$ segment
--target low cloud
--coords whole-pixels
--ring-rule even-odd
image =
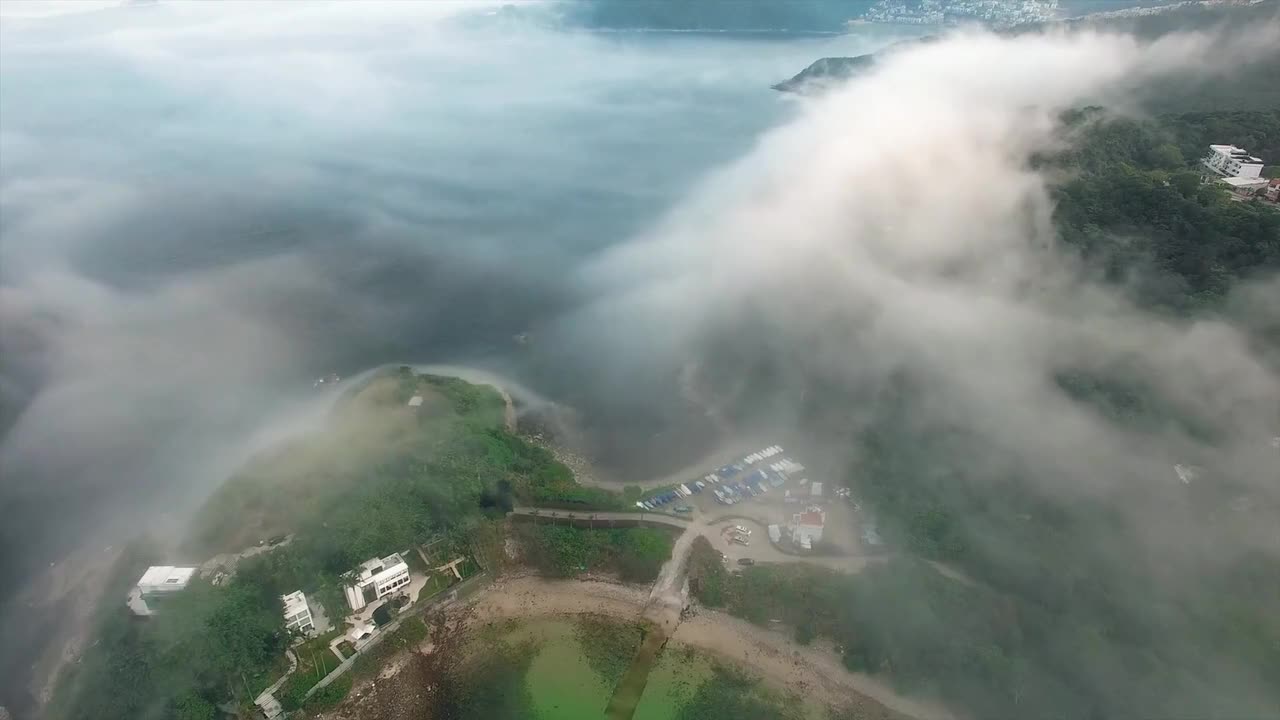
[[[892,54],[873,70],[806,104],[796,119],[766,136],[750,154],[716,175],[641,237],[602,256],[587,277],[601,299],[568,324],[624,328],[672,363],[703,356],[712,384],[725,356],[710,359],[708,338],[723,338],[722,327],[746,327],[756,335],[734,341],[733,354],[767,356],[788,369],[781,384],[797,395],[813,377],[869,392],[907,371],[928,389],[918,416],[932,426],[965,428],[981,437],[989,452],[972,457],[977,476],[1012,465],[1031,469],[1047,493],[1104,498],[1171,486],[1177,461],[1212,467],[1269,503],[1280,502],[1268,438],[1279,433],[1280,377],[1241,323],[1227,314],[1180,320],[1144,311],[1115,288],[1099,285],[1055,239],[1049,178],[1032,157],[1064,148],[1067,141],[1059,114],[1087,104],[1132,108],[1146,83],[1172,75],[1196,77],[1242,62],[1280,37],[1274,22],[1236,39],[1240,51],[1212,34],[1171,35],[1146,44],[1126,35],[1084,32],[1005,36],[966,31]],[[1054,378],[1070,370],[1117,372],[1140,379],[1173,408],[1222,433],[1213,443],[1169,427],[1153,432],[1122,429],[1069,397]],[[1186,527],[1137,504],[1122,506],[1156,546]],[[1260,528],[1241,529],[1241,541],[1278,549]],[[1274,283],[1247,290],[1275,304]]]

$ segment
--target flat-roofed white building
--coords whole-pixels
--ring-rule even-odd
[[[180,591],[186,587],[198,569],[194,567],[151,566],[138,581],[137,585],[144,595],[162,594]]]
[[[193,567],[153,566],[147,569],[128,595],[127,605],[137,615],[145,616],[154,614],[154,609],[148,601],[178,592],[186,588],[198,568]]]
[[[310,633],[316,630],[310,607],[304,594],[300,590],[281,596],[284,607],[285,626],[287,630],[295,630],[300,633]]]
[[[1229,177],[1256,178],[1260,176],[1263,166],[1262,160],[1249,154],[1246,150],[1232,145],[1210,145],[1210,154],[1203,159],[1203,164],[1218,175]]]
[[[1256,177],[1227,177],[1219,180],[1218,182],[1227,186],[1232,191],[1239,195],[1248,197],[1254,195],[1257,191],[1266,189],[1269,183],[1268,179]]]
[[[364,562],[357,571],[355,582],[344,589],[349,605],[353,611],[359,611],[367,605],[409,584],[410,580],[409,568],[399,554],[393,554],[380,559],[376,558]]]

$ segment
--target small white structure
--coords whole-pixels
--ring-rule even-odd
[[[409,584],[410,576],[408,566],[398,553],[380,559],[376,558],[363,562],[357,572],[355,582],[343,589],[352,611],[359,611],[367,605]]]
[[[1230,145],[1210,145],[1210,153],[1202,162],[1209,169],[1220,176],[1246,178],[1259,178],[1263,167],[1262,159],[1252,156],[1243,149]]]
[[[776,544],[776,543],[780,542],[781,536],[779,524],[772,524],[767,527],[768,534],[771,541]]]
[[[304,594],[300,590],[282,596],[286,629],[308,634],[315,630],[315,626],[310,608]]]
[[[420,407],[423,403],[423,397],[419,395],[413,395],[408,401],[407,405],[410,407]]]
[[[134,613],[141,616],[154,615],[154,610],[147,601],[184,590],[198,569],[194,567],[153,566],[148,568],[128,595],[127,604]]]
[[[811,507],[806,512],[793,515],[793,523],[795,528],[793,532],[793,539],[805,549],[810,549],[813,542],[821,541],[825,523],[825,513],[815,507]]]
[[[813,482],[810,486],[810,493],[813,500],[818,501],[823,500],[823,483],[817,482]]]

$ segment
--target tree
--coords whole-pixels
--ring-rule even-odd
[[[186,694],[176,702],[174,708],[174,717],[178,720],[214,720],[217,714],[216,707],[206,699],[196,694]]]

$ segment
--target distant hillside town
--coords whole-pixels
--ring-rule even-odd
[[[929,25],[941,25],[977,22],[996,27],[1009,27],[1026,23],[1051,21],[1058,17],[1058,0],[879,0],[865,13],[864,22]]]

